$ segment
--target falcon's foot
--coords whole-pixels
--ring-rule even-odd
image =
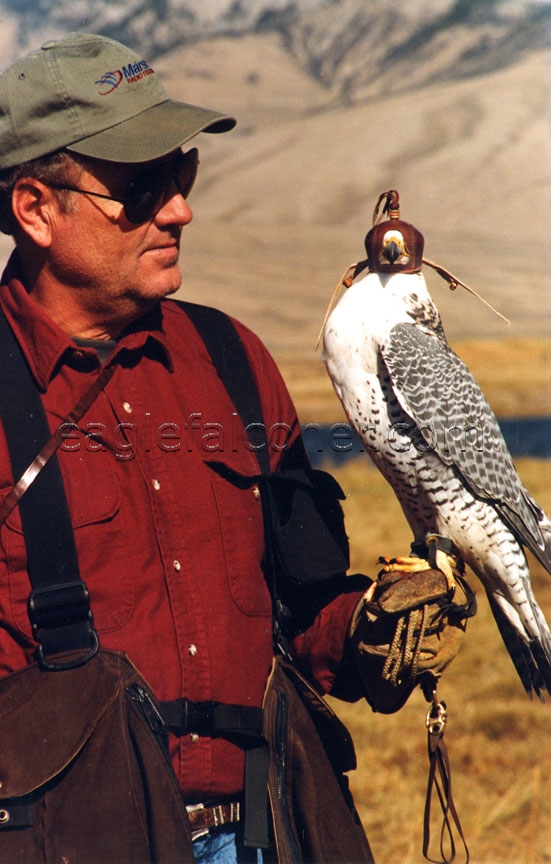
[[[455,591],[456,583],[453,571],[453,567],[457,568],[457,560],[456,556],[450,555],[439,549],[437,549],[435,554],[436,562],[436,569],[440,570],[445,576],[448,586],[450,592]]]
[[[419,555],[391,557],[381,556],[378,560],[383,566],[383,572],[389,573],[399,571],[412,574],[429,569],[439,569],[445,577],[450,592],[455,591],[456,581],[453,570],[463,572],[463,563],[459,556],[453,553],[451,543],[438,535],[428,535],[424,544],[412,544],[413,551],[419,550]]]
[[[379,556],[378,563],[382,564],[384,572],[390,572],[399,571],[413,573],[431,568],[429,564],[424,558],[409,556],[401,556],[390,558],[386,556]]]

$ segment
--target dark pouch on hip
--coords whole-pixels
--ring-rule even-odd
[[[0,864],[58,864],[63,861],[93,864],[108,860],[120,864],[155,864],[194,861],[186,809],[164,747],[164,727],[146,683],[124,655],[102,651],[78,669],[51,672],[42,670],[35,664],[0,680]]]

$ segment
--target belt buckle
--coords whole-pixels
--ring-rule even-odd
[[[191,838],[193,842],[201,837],[205,836],[209,834],[209,828],[200,828],[202,829],[197,829],[191,832]],[[186,805],[186,809],[188,813],[194,812],[205,809],[205,805],[202,803],[197,804]]]

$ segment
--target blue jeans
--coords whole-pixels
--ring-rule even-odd
[[[252,864],[263,864],[263,858],[261,849],[245,848],[235,831],[228,827],[214,829],[209,833],[197,839],[193,844],[194,855],[197,864],[242,864],[246,862]]]

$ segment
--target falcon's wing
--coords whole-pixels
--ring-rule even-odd
[[[446,464],[453,465],[468,487],[478,496],[491,501],[518,538],[533,552],[547,569],[551,569],[551,556],[538,525],[544,514],[522,485],[492,410],[466,366],[443,339],[412,324],[395,325],[381,351],[392,381],[393,388],[402,408],[414,421],[428,449],[433,449]]]

